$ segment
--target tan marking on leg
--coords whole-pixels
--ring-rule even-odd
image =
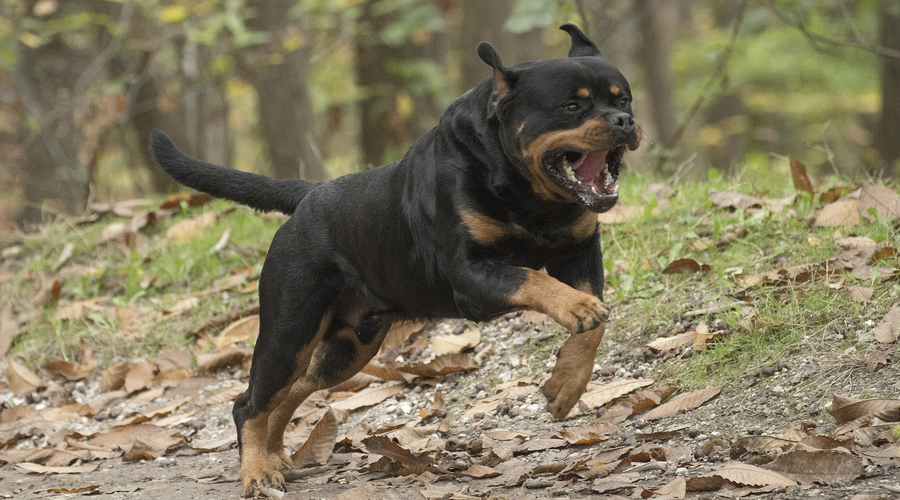
[[[275,470],[281,470],[292,467],[293,463],[289,456],[285,453],[283,438],[285,429],[298,406],[311,394],[319,388],[302,377],[294,382],[288,394],[269,416],[267,443],[267,449],[269,460]]]
[[[244,497],[257,495],[261,487],[269,487],[284,490],[284,476],[272,466],[267,450],[267,442],[269,413],[261,413],[244,422],[241,434],[242,450],[240,476],[243,488]]]
[[[510,298],[511,305],[539,311],[548,315],[572,333],[579,333],[596,328],[608,317],[608,310],[600,299],[588,293],[576,290],[564,284],[552,277],[544,273],[526,269],[528,274],[526,280]]]
[[[614,96],[618,96],[619,95],[621,91],[619,87],[615,85],[613,85],[610,87],[610,91]]]
[[[511,223],[504,223],[470,209],[462,209],[459,214],[463,224],[467,227],[472,238],[478,243],[485,246],[490,245],[505,237],[527,234],[525,230],[517,224]]]
[[[605,323],[599,327],[579,335],[573,335],[568,338],[562,348],[550,379],[545,384],[542,389],[543,393],[548,398],[548,410],[556,419],[563,419],[577,403],[584,391],[592,373],[597,350],[605,332]]]
[[[590,91],[588,88],[582,87],[584,88],[579,88],[577,92],[578,97],[585,98],[591,97],[590,96]]]

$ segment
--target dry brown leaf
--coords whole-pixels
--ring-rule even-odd
[[[427,363],[413,363],[396,366],[398,370],[424,377],[436,377],[458,372],[473,370],[479,366],[471,356],[467,354],[456,353],[439,355]]]
[[[13,394],[21,397],[32,393],[43,385],[42,379],[19,363],[11,360],[6,371],[6,375],[9,382],[9,387]]]
[[[565,440],[570,444],[588,444],[600,442],[609,438],[608,434],[615,432],[617,428],[616,424],[606,423],[593,423],[589,424],[567,428],[557,432],[557,436]]]
[[[168,228],[165,233],[166,239],[174,242],[178,244],[182,244],[202,234],[204,229],[212,225],[217,217],[215,212],[205,212],[197,216],[179,221]]]
[[[690,274],[698,272],[708,272],[712,271],[712,267],[706,264],[699,264],[696,260],[688,258],[678,259],[669,264],[662,272],[662,274]]]
[[[232,386],[208,397],[200,402],[198,406],[209,406],[232,402],[247,390],[249,384],[243,383],[237,383]]]
[[[103,373],[101,377],[101,388],[104,392],[113,391],[124,387],[127,373],[128,373],[130,364],[126,362],[108,367]]]
[[[194,207],[201,206],[207,203],[212,199],[210,195],[205,193],[195,193],[180,192],[167,195],[165,201],[160,206],[161,209],[179,208],[182,203],[186,203],[189,207]]]
[[[874,208],[877,212],[879,218],[887,220],[894,220],[900,217],[900,196],[892,189],[878,185],[867,185],[862,188],[859,199],[859,210],[863,217],[872,221],[873,217],[868,212],[869,208]]]
[[[139,424],[120,428],[96,436],[87,441],[88,444],[101,447],[108,449],[125,449],[139,439],[151,444],[163,446],[166,448],[182,443],[183,439],[179,436],[181,429],[165,429],[149,424]]]
[[[740,485],[759,487],[766,486],[797,486],[796,482],[780,474],[748,464],[733,462],[728,462],[720,469],[707,474],[706,476],[717,476]]]
[[[878,243],[868,237],[851,236],[834,239],[834,244],[842,250],[867,249],[873,249],[878,247]]]
[[[0,358],[4,357],[9,350],[14,340],[21,332],[13,308],[12,303],[8,303],[0,312]]]
[[[864,303],[870,301],[872,297],[874,292],[874,288],[868,287],[854,286],[848,287],[848,291],[849,297],[852,301],[860,302]]]
[[[758,208],[766,208],[773,212],[781,212],[788,206],[794,203],[796,196],[792,195],[781,199],[775,199],[761,198],[749,195],[734,192],[720,191],[713,189],[709,189],[709,199],[712,203],[721,208],[737,208],[741,209]]]
[[[163,316],[167,317],[184,313],[196,307],[200,304],[200,298],[196,296],[190,296],[182,299],[177,302],[171,308],[163,309]]]
[[[602,224],[612,224],[628,222],[641,216],[644,212],[645,208],[642,206],[632,206],[621,203],[617,203],[612,209],[598,215],[598,221]]]
[[[476,347],[480,342],[480,331],[477,329],[471,329],[459,335],[451,335],[437,336],[432,339],[432,345],[434,352],[438,355],[450,353],[459,353],[467,349]]]
[[[78,474],[92,472],[99,468],[99,464],[84,465],[78,466],[49,466],[26,462],[25,462],[14,465],[18,468],[28,472],[42,474]]]
[[[255,342],[259,334],[259,315],[255,315],[240,319],[227,326],[218,336],[213,339],[214,346],[218,349],[223,349],[235,344],[242,343],[249,345]]]
[[[521,444],[513,448],[513,452],[515,455],[529,453],[563,447],[567,445],[566,441],[562,439],[554,439],[534,439]]]
[[[810,194],[815,194],[815,190],[809,177],[806,166],[801,162],[793,158],[789,160],[793,183],[796,190],[806,192]]]
[[[316,464],[325,464],[331,456],[337,436],[338,428],[338,423],[333,411],[328,410],[315,426],[306,441],[291,458],[294,463],[294,467],[301,467]]]
[[[467,469],[459,473],[459,475],[474,478],[488,478],[500,476],[502,473],[492,468],[483,465],[473,464]]]
[[[142,360],[132,365],[128,370],[125,376],[124,387],[129,394],[145,389],[149,389],[152,385],[153,379],[157,371],[156,365],[150,361],[146,360]]]
[[[879,367],[888,365],[892,358],[891,351],[873,350],[866,353],[866,366],[867,372],[872,373],[876,371]]]
[[[412,380],[417,377],[413,374],[403,373],[396,369],[383,366],[377,363],[373,360],[362,368],[361,372],[370,375],[386,380],[397,381],[403,381],[407,382]]]
[[[857,225],[861,220],[859,209],[859,200],[838,200],[823,207],[816,219],[814,225],[821,227],[851,227]]]
[[[503,402],[507,399],[514,399],[521,395],[527,395],[535,393],[538,387],[532,386],[516,386],[505,390],[488,398],[478,400],[469,408],[464,412],[461,418],[465,419],[472,418],[476,413],[481,412],[487,413],[493,411]]]
[[[392,326],[381,346],[380,353],[392,349],[398,349],[408,339],[422,331],[430,323],[426,321],[420,322],[406,322]]]
[[[865,467],[861,461],[849,453],[833,450],[820,450],[810,451],[802,449],[795,449],[778,457],[772,462],[768,464],[767,468],[778,472],[791,479],[806,485],[817,483],[826,485],[834,483],[842,483],[851,481],[865,473]]]
[[[867,415],[874,415],[884,421],[896,421],[900,420],[900,399],[868,399],[862,400],[840,396],[835,394],[831,405],[825,410],[833,416],[838,424],[844,424],[852,421]]]
[[[415,456],[408,450],[399,445],[386,436],[372,436],[361,441],[369,452],[378,455],[382,455],[393,461],[401,463],[405,468],[410,469],[407,473],[412,473],[421,474],[430,468],[432,461],[431,457],[425,456],[419,457]]]
[[[900,336],[900,304],[894,304],[881,321],[877,324],[873,332],[875,340],[882,343],[888,343],[896,341]]]
[[[658,351],[668,351],[685,345],[689,342],[693,340],[695,332],[691,331],[668,337],[660,337],[640,347],[644,347],[651,348]]]
[[[380,387],[367,389],[356,394],[342,401],[331,405],[333,409],[338,410],[351,411],[360,408],[377,404],[392,396],[400,393],[405,386],[404,382],[385,383]]]
[[[604,384],[589,384],[588,388],[580,400],[592,408],[601,406],[619,397],[654,383],[652,379],[636,379],[632,380],[619,380]]]
[[[679,476],[670,482],[652,491],[650,498],[662,500],[679,500],[685,498],[686,492],[686,480],[683,476]]]
[[[104,297],[98,298],[78,301],[58,309],[54,315],[55,318],[62,320],[68,320],[81,319],[94,309],[98,302],[108,299],[110,297]]]
[[[55,377],[60,376],[72,381],[82,378],[78,376],[79,370],[79,365],[74,362],[59,360],[48,363],[41,368],[50,375]]]
[[[182,349],[167,349],[161,350],[157,359],[156,360],[156,364],[161,374],[170,370],[181,368],[189,369],[191,365],[191,355]]]
[[[529,438],[534,434],[530,431],[496,429],[492,429],[485,432],[485,434],[492,439],[499,441],[510,441],[519,438]]]
[[[224,368],[235,365],[241,365],[249,361],[252,358],[253,348],[240,348],[232,346],[215,353],[207,354],[201,354],[197,356],[197,367],[199,371],[207,373],[213,373]]]
[[[705,403],[721,392],[722,386],[717,386],[679,395],[670,401],[648,412],[644,417],[647,421],[661,418],[698,407]]]

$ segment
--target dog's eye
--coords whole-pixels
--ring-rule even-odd
[[[565,105],[564,108],[567,111],[571,112],[575,112],[579,111],[582,107],[577,103],[573,102]]]
[[[624,109],[625,108],[627,107],[630,101],[628,98],[621,98],[619,102],[619,107]]]

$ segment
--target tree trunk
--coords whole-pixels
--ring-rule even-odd
[[[310,180],[326,180],[327,176],[324,167],[307,80],[310,47],[299,27],[301,23],[290,15],[290,10],[297,4],[296,0],[247,0],[247,6],[252,10],[246,24],[253,31],[269,33],[269,43],[249,47],[242,55],[242,69],[257,91],[260,123],[265,138],[274,176],[280,178],[300,178]]]
[[[673,104],[673,93],[670,75],[670,54],[678,19],[678,5],[672,0],[643,0],[639,1],[640,15],[637,30],[641,33],[641,41],[637,52],[639,64],[641,65],[647,91],[651,124],[649,137],[666,151],[675,147],[674,136],[677,126]]]
[[[900,156],[900,59],[894,57],[880,56],[881,72],[880,78],[882,94],[882,104],[879,121],[875,134],[874,145],[879,155],[879,161],[875,169],[875,174],[886,179],[894,177],[896,164]],[[890,0],[881,0],[879,4],[880,16],[880,46],[900,51],[900,8]]]
[[[90,75],[83,75],[92,57],[90,48],[81,48],[68,44],[65,36],[60,33],[38,47],[30,47],[20,42],[17,47],[18,59],[15,69],[14,84],[22,99],[25,114],[34,125],[25,143],[22,161],[22,185],[25,202],[22,223],[39,223],[44,212],[78,213],[84,210],[89,193],[91,153],[84,147],[87,106],[83,99]],[[66,2],[55,15],[34,20],[38,23],[77,11],[83,11],[91,7],[81,2]],[[28,3],[27,12],[33,12],[32,2]]]
[[[463,92],[473,87],[485,78],[491,76],[491,69],[476,54],[476,45],[482,41],[488,41],[493,45],[506,65],[512,65],[527,60],[537,60],[546,58],[546,49],[541,40],[541,29],[535,29],[522,33],[511,33],[503,27],[509,17],[517,0],[463,0],[462,5],[463,10],[460,41],[461,67],[462,79],[461,84],[463,88],[458,90]]]

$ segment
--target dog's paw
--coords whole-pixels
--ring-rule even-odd
[[[278,450],[280,451],[270,452],[269,457],[269,461],[272,466],[274,470],[279,471],[292,468],[293,466],[293,462],[289,456],[282,450]]]
[[[575,300],[567,301],[556,315],[551,314],[554,320],[574,334],[578,334],[598,328],[601,324],[605,323],[609,316],[609,310],[605,304],[597,298],[588,294],[580,294]]]
[[[559,420],[564,419],[578,402],[583,394],[592,372],[592,362],[579,366],[570,366],[565,369],[555,368],[551,377],[543,386],[542,392],[547,399],[547,408],[553,417]]]
[[[265,490],[269,489],[285,492],[285,481],[283,475],[274,469],[271,464],[266,461],[266,463],[252,464],[244,464],[241,469],[240,476],[242,484],[244,497],[254,497],[260,495],[267,496]]]

